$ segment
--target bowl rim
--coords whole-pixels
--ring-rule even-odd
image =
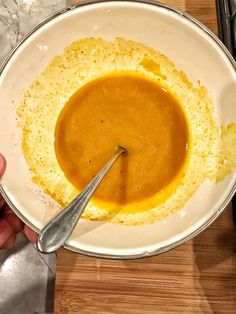
[[[127,3],[134,4],[138,3],[150,5],[166,9],[184,18],[192,23],[208,35],[222,50],[236,72],[236,63],[233,57],[228,50],[215,34],[199,21],[187,13],[178,8],[166,4],[151,0],[85,0],[76,4],[67,6],[67,7],[52,14],[43,20],[29,31],[17,44],[9,53],[0,66],[0,77],[4,70],[12,56],[13,56],[22,44],[33,34],[39,29],[52,20],[70,11],[78,8],[95,4],[106,3]],[[141,253],[126,255],[122,255],[93,252],[77,248],[68,244],[63,245],[65,248],[74,252],[93,257],[122,260],[137,259],[161,254],[175,248],[196,236],[204,230],[215,221],[217,217],[221,214],[230,201],[236,191],[236,182],[234,182],[233,186],[217,210],[213,213],[211,217],[198,228],[182,238],[170,244],[151,251],[145,251]],[[41,231],[33,225],[18,209],[9,198],[7,193],[0,181],[0,192],[7,203],[19,218],[32,229],[38,233]]]

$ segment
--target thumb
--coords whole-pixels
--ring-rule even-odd
[[[6,161],[2,154],[0,154],[0,178],[1,178],[5,171],[6,167]]]

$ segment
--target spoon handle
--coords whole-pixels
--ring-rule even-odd
[[[50,253],[55,251],[60,248],[64,244],[71,234],[90,199],[96,190],[98,186],[106,174],[117,159],[121,154],[126,152],[127,150],[119,146],[116,152],[112,157],[101,170],[92,180],[85,188],[64,210],[54,217],[43,229],[38,239],[37,246],[39,250],[44,253]]]

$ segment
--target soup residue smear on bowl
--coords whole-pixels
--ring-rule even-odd
[[[187,201],[197,190],[205,179],[220,181],[236,167],[236,124],[218,127],[213,104],[206,90],[199,82],[197,87],[192,85],[184,73],[177,70],[172,62],[158,51],[139,43],[121,38],[109,41],[98,38],[87,38],[71,43],[61,55],[55,57],[24,94],[24,98],[18,110],[19,125],[22,129],[22,151],[33,175],[32,180],[61,205],[65,206],[88,184],[114,152],[116,146],[121,145],[128,149],[128,154],[121,156],[104,179],[84,213],[83,218],[93,220],[103,220],[130,225],[150,223],[174,213],[182,208]]]

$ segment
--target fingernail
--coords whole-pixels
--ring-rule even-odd
[[[0,168],[3,163],[4,161],[4,158],[2,154],[0,152]]]
[[[0,152],[0,178],[2,176],[5,170],[6,166],[6,161],[2,154]]]

